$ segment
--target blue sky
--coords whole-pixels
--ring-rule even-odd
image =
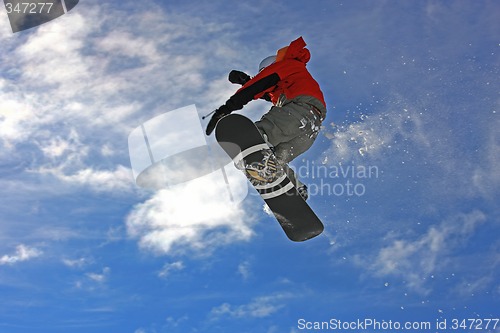
[[[37,28],[13,34],[3,7],[0,22],[0,291],[0,332],[119,332],[142,333],[173,332],[325,332],[334,330],[309,330],[298,323],[367,319],[406,322],[427,322],[500,318],[499,165],[499,3],[495,1],[239,1],[82,1],[70,13]],[[316,190],[308,201],[326,225],[324,235],[303,243],[290,242],[254,195],[235,205],[217,202],[198,187],[149,191],[134,185],[126,138],[139,124],[171,110],[195,103],[201,115],[221,105],[236,89],[225,79],[232,68],[254,74],[259,61],[302,35],[313,55],[308,66],[325,93],[329,114],[314,147],[291,164],[306,173],[302,179]],[[270,106],[255,100],[242,112],[256,121]],[[349,196],[347,182],[359,191]],[[374,173],[349,173],[370,168]],[[377,332],[372,326],[357,332]],[[482,331],[500,332],[500,323],[495,328]],[[312,172],[328,172],[314,178]]]

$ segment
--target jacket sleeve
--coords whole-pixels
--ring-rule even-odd
[[[280,76],[276,73],[272,73],[261,77],[260,73],[249,81],[232,96],[227,100],[225,104],[229,111],[233,111],[242,109],[246,104],[270,88],[274,86],[280,81]]]

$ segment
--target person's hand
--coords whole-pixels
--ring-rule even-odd
[[[228,110],[227,106],[223,105],[223,106],[216,110],[209,122],[206,129],[206,135],[210,135],[213,131],[215,128],[218,121],[225,116],[231,113],[232,112]]]
[[[251,77],[247,74],[241,71],[233,70],[229,73],[228,79],[231,83],[243,85],[251,79]]]

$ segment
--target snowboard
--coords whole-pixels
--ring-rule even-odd
[[[277,174],[277,177],[269,182],[262,183],[250,182],[260,195],[274,215],[289,239],[296,242],[308,240],[322,233],[324,226],[320,220],[299,193],[286,174],[282,172]],[[222,118],[217,124],[215,131],[216,140],[237,166],[248,165],[262,161],[265,156],[272,153],[259,130],[251,120],[239,114],[231,114]],[[242,172],[247,173],[243,168]]]

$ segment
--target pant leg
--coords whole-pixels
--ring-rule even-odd
[[[292,169],[285,165],[309,149],[318,135],[321,123],[319,117],[310,112],[310,111],[292,103],[289,103],[282,107],[272,107],[270,111],[262,117],[260,121],[256,122],[256,125],[265,136],[269,144],[274,146],[276,158],[282,163],[291,181],[299,187],[302,183],[298,181]]]
[[[309,149],[314,142],[319,132],[321,121],[317,116],[307,111],[299,110],[303,108],[294,107],[290,103],[283,107],[274,107],[259,120],[255,124],[265,136],[269,144],[273,146],[278,160],[284,163],[288,163]]]

